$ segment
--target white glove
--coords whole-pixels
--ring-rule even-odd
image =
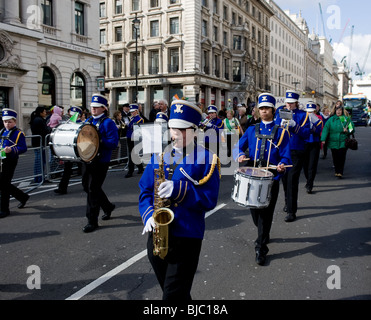
[[[318,122],[319,119],[315,114],[311,113],[309,115],[310,121],[313,125],[314,123]]]
[[[206,127],[210,128],[211,126],[212,128],[212,125],[209,121],[206,125]]]
[[[173,191],[174,187],[174,182],[172,181],[167,180],[167,181],[161,183],[158,189],[158,194],[160,198],[170,198],[171,195]]]
[[[286,127],[288,126],[289,122],[289,120],[282,119],[281,122],[281,127],[285,128]]]
[[[153,230],[156,226],[155,222],[153,218],[154,217],[150,217],[147,221],[142,233],[143,236],[145,233],[153,231]]]
[[[289,127],[295,127],[296,125],[296,124],[295,120],[289,120]]]

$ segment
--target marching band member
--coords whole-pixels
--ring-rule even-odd
[[[270,93],[263,93],[258,98],[259,102],[258,107],[261,122],[248,128],[240,140],[235,146],[233,150],[233,158],[240,163],[251,159],[248,165],[252,166],[254,162],[260,167],[268,167],[270,164],[276,166],[276,170],[270,171],[275,175],[270,195],[271,199],[268,207],[261,209],[250,208],[253,221],[258,230],[258,236],[255,242],[256,263],[260,265],[264,265],[269,250],[267,246],[273,218],[275,207],[279,192],[279,181],[285,171],[285,165],[291,165],[290,153],[289,136],[288,132],[274,123],[274,119],[276,99]],[[248,148],[249,158],[246,157],[245,152]]]
[[[293,166],[282,179],[285,193],[285,205],[284,209],[287,213],[285,220],[287,222],[291,222],[296,219],[298,196],[298,191],[300,174],[303,167],[304,161],[306,140],[309,138],[310,132],[310,121],[308,121],[308,117],[309,117],[305,111],[299,109],[299,102],[298,102],[300,95],[296,92],[292,90],[286,90],[286,101],[285,99],[286,106],[283,108],[292,112],[293,120],[285,120],[280,118],[279,112],[276,112],[275,119],[276,124],[283,126],[290,132],[290,142],[291,158]]]
[[[125,174],[125,178],[129,178],[133,176],[134,168],[134,163],[132,157],[132,151],[134,148],[134,141],[132,141],[132,136],[134,132],[134,125],[142,124],[144,123],[144,119],[139,115],[139,106],[136,104],[131,104],[130,107],[131,118],[128,126],[127,133],[128,152],[129,152],[128,156],[129,160],[128,171],[126,175]],[[141,162],[137,165],[138,170],[138,174],[142,174],[144,170],[143,165]],[[140,158],[139,161],[141,161]]]
[[[202,122],[200,123],[200,127],[203,128],[205,133],[209,130],[213,130],[215,134],[207,135],[206,133],[205,140],[205,146],[208,150],[210,147],[212,151],[218,155],[219,155],[219,144],[221,133],[222,133],[224,128],[224,124],[222,120],[217,117],[217,107],[213,105],[210,105],[207,110],[208,110],[208,118]]]
[[[8,108],[2,110],[2,119],[4,127],[0,132],[1,143],[0,146],[1,151],[0,168],[0,179],[1,201],[1,207],[0,218],[4,218],[10,214],[9,205],[10,195],[20,201],[18,208],[23,208],[28,200],[30,196],[11,184],[12,179],[18,162],[19,155],[27,151],[26,139],[24,133],[16,127],[17,112]]]
[[[84,190],[87,194],[87,201],[86,216],[88,220],[88,224],[82,229],[86,233],[92,232],[98,228],[98,219],[100,208],[102,208],[105,214],[102,216],[102,220],[106,220],[110,219],[112,211],[115,209],[115,205],[110,202],[102,188],[104,182],[106,177],[112,152],[118,145],[119,138],[117,128],[113,120],[108,117],[108,100],[102,95],[96,94],[92,96],[91,110],[92,116],[88,118],[85,122],[96,126],[100,136],[99,154],[95,157],[91,163],[84,162],[82,166],[82,183]]]
[[[309,116],[310,126],[310,134],[309,139],[306,140],[305,152],[303,168],[304,174],[306,178],[306,183],[305,187],[308,194],[311,194],[312,192],[314,181],[317,171],[318,164],[321,147],[321,135],[323,127],[323,122],[315,113],[317,106],[313,101],[307,104],[306,110]]]
[[[73,162],[71,161],[66,161],[65,159],[64,164],[64,168],[62,177],[59,183],[58,188],[54,190],[55,193],[60,195],[67,194],[67,190],[68,186],[73,170]],[[70,119],[75,116],[76,117],[76,123],[82,123],[81,117],[83,112],[81,108],[77,106],[71,106],[69,110],[68,111],[69,119]],[[78,165],[81,171],[81,165],[79,162]]]
[[[147,247],[149,259],[163,292],[163,299],[182,301],[191,299],[191,290],[193,279],[197,269],[205,228],[205,213],[215,207],[217,203],[220,180],[220,163],[216,155],[198,144],[195,138],[197,129],[201,119],[201,110],[190,102],[176,99],[172,104],[169,125],[173,143],[173,151],[163,153],[161,157],[154,155],[145,170],[139,184],[141,190],[139,200],[139,210],[145,227],[142,234],[149,232]],[[174,220],[168,225],[169,241],[167,255],[163,256],[154,254],[154,236],[156,241],[157,237],[155,231],[158,227],[153,216],[157,206],[155,201],[157,197],[170,200],[170,207],[174,215]],[[155,181],[154,169],[159,169],[162,162],[164,181]],[[159,184],[158,188],[154,187]]]

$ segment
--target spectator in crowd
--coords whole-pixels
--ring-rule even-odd
[[[239,138],[239,136],[242,136],[242,130],[238,119],[234,117],[234,111],[231,109],[227,111],[227,118],[224,119],[224,129],[223,133],[226,139],[227,145],[227,156],[231,158],[231,154],[232,144],[234,145]]]
[[[247,119],[244,129],[244,133],[251,125],[254,125],[258,123],[260,123],[261,119],[260,118],[258,107],[254,107],[251,112],[251,117]]]
[[[156,120],[156,116],[159,111],[160,113],[160,108],[158,102],[156,101],[154,101],[152,105],[152,108],[149,115],[149,120],[150,122],[154,122]]]
[[[238,114],[237,118],[239,121],[241,128],[245,128],[248,120],[246,113],[246,108],[243,104],[242,106],[238,108]]]
[[[327,144],[327,147],[331,150],[334,168],[335,170],[335,176],[339,178],[343,177],[347,151],[345,144],[345,140],[352,134],[354,134],[354,125],[347,113],[344,109],[342,103],[337,103],[334,108],[328,121],[327,121],[322,133],[321,140],[323,144]]]
[[[330,117],[330,111],[329,107],[326,106],[325,105],[320,113],[321,117],[322,115],[323,122],[323,126],[325,126]],[[321,146],[322,154],[321,159],[326,159],[327,155],[327,151],[328,149],[327,144],[321,144]],[[318,104],[317,105],[320,109],[320,105]]]
[[[61,121],[62,121],[63,109],[58,106],[54,106],[52,116],[51,114],[50,120],[48,124],[48,125],[50,128],[54,128],[58,126]]]
[[[45,164],[45,149],[44,149],[46,142],[46,137],[51,131],[49,127],[47,126],[45,118],[47,114],[46,108],[42,106],[38,106],[35,110],[31,115],[30,124],[32,135],[35,137],[32,137],[32,147],[36,149],[34,149],[35,156],[34,169],[34,183],[41,183],[43,180],[42,173],[43,175]]]

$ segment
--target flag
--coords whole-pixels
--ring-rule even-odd
[[[354,127],[351,121],[350,120],[348,127],[350,133],[352,133],[354,131]]]
[[[76,123],[76,122],[78,118],[79,114],[77,111],[70,119],[69,121],[72,122]]]
[[[180,100],[178,95],[176,93],[173,97],[173,100]]]

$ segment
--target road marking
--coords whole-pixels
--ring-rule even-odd
[[[144,250],[125,262],[102,276],[81,289],[77,292],[66,299],[67,300],[78,300],[80,299],[116,275],[121,272],[128,268],[140,260],[147,255],[147,249]],[[205,214],[205,218],[207,218],[221,209],[227,205],[223,203]]]

